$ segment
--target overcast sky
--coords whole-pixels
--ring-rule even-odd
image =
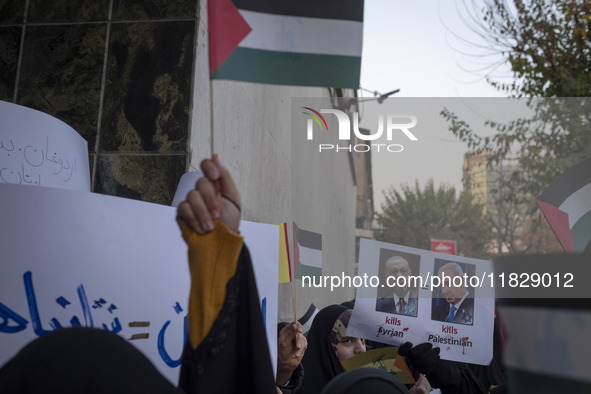
[[[457,2],[433,0],[365,0],[363,53],[362,57],[361,88],[382,93],[397,89],[401,91],[392,97],[399,99],[409,97],[451,97],[455,98],[466,97],[501,97],[505,96],[489,85],[477,71],[479,59],[464,55],[460,51],[477,52],[466,47],[453,34],[457,34],[464,38],[478,40],[460,16],[461,11],[456,8]],[[430,178],[434,178],[436,185],[449,184],[461,189],[463,155],[467,150],[466,146],[457,140],[449,131],[439,128],[430,130],[429,135],[418,136],[419,144],[398,154],[373,155],[375,206],[378,211],[382,200],[382,191],[393,185],[397,187],[403,183],[413,183],[417,178],[422,186]],[[377,121],[366,112],[362,117],[362,124]],[[367,97],[372,97],[372,93],[362,92]]]

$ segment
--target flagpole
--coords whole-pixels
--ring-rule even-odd
[[[292,293],[292,306],[293,310],[294,322],[298,322],[297,315],[297,303],[296,298],[295,279],[296,251],[297,243],[295,231],[295,223],[292,222],[291,230],[292,234],[291,238],[293,242],[291,243],[291,247],[288,251],[288,257],[291,253],[290,265],[289,263],[290,278]],[[288,233],[287,224],[286,225],[286,237],[288,237]]]
[[[215,152],[214,147],[214,114],[213,87],[213,83],[211,77],[210,78],[210,85],[209,83],[210,91],[210,142],[211,154],[212,158]]]
[[[211,158],[215,152],[214,147],[214,113],[213,84],[211,76],[213,71],[212,68],[211,54],[210,29],[209,27],[211,22],[209,17],[211,17],[209,0],[204,2],[207,8],[205,12],[207,19],[207,42],[208,46],[207,50],[208,56],[208,70],[209,84],[210,92],[209,90],[210,108],[210,142]]]
[[[298,322],[297,313],[297,300],[296,296],[295,275],[295,252],[294,254],[294,263],[290,264],[291,276],[292,297],[292,301],[294,317],[294,322]],[[295,248],[295,242],[293,246],[292,244],[292,248]],[[292,227],[292,231],[294,231],[293,226]],[[294,239],[292,236],[292,240]]]

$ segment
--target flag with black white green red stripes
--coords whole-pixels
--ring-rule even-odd
[[[555,179],[549,187],[536,199],[537,203],[565,251],[569,253],[580,253],[591,250],[591,157],[564,172]]]
[[[232,0],[208,0],[208,23],[211,79],[225,79],[270,84],[309,86],[320,86],[357,89],[359,85],[363,32],[363,0]]]
[[[322,273],[322,234],[316,233],[299,228],[294,222],[293,226],[294,250],[294,257],[296,278],[300,279],[304,276],[308,276],[312,278],[317,277],[321,277]]]

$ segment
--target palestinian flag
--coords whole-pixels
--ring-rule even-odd
[[[303,276],[318,277],[322,276],[322,235],[320,234],[298,228],[295,222],[293,226],[294,228],[294,257],[296,274],[296,278],[300,280]]]
[[[591,248],[591,157],[568,170],[555,179],[549,187],[538,197],[536,201],[565,251],[569,253],[581,253]]]
[[[325,0],[321,1],[303,0],[208,0],[208,21],[210,64],[210,78],[273,84],[309,86],[320,86],[357,89],[359,86],[363,29],[363,0]]]
[[[310,329],[313,321],[316,315],[318,314],[319,310],[312,302],[309,307],[305,314],[300,318],[298,320],[299,322],[302,326],[303,330],[303,334],[306,336]]]

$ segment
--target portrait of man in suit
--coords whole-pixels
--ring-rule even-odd
[[[432,320],[458,324],[473,325],[474,317],[474,299],[468,289],[464,272],[458,263],[452,262],[448,262],[440,267],[438,271],[438,275],[441,279],[441,296],[443,296],[433,303],[432,312]]]
[[[393,294],[387,297],[378,298],[376,302],[376,311],[415,317],[417,316],[418,302],[418,289],[410,286],[414,284],[410,279],[412,272],[411,267],[406,259],[400,256],[392,256],[385,261],[384,268],[384,281],[393,288]],[[389,277],[389,283],[385,281]]]

